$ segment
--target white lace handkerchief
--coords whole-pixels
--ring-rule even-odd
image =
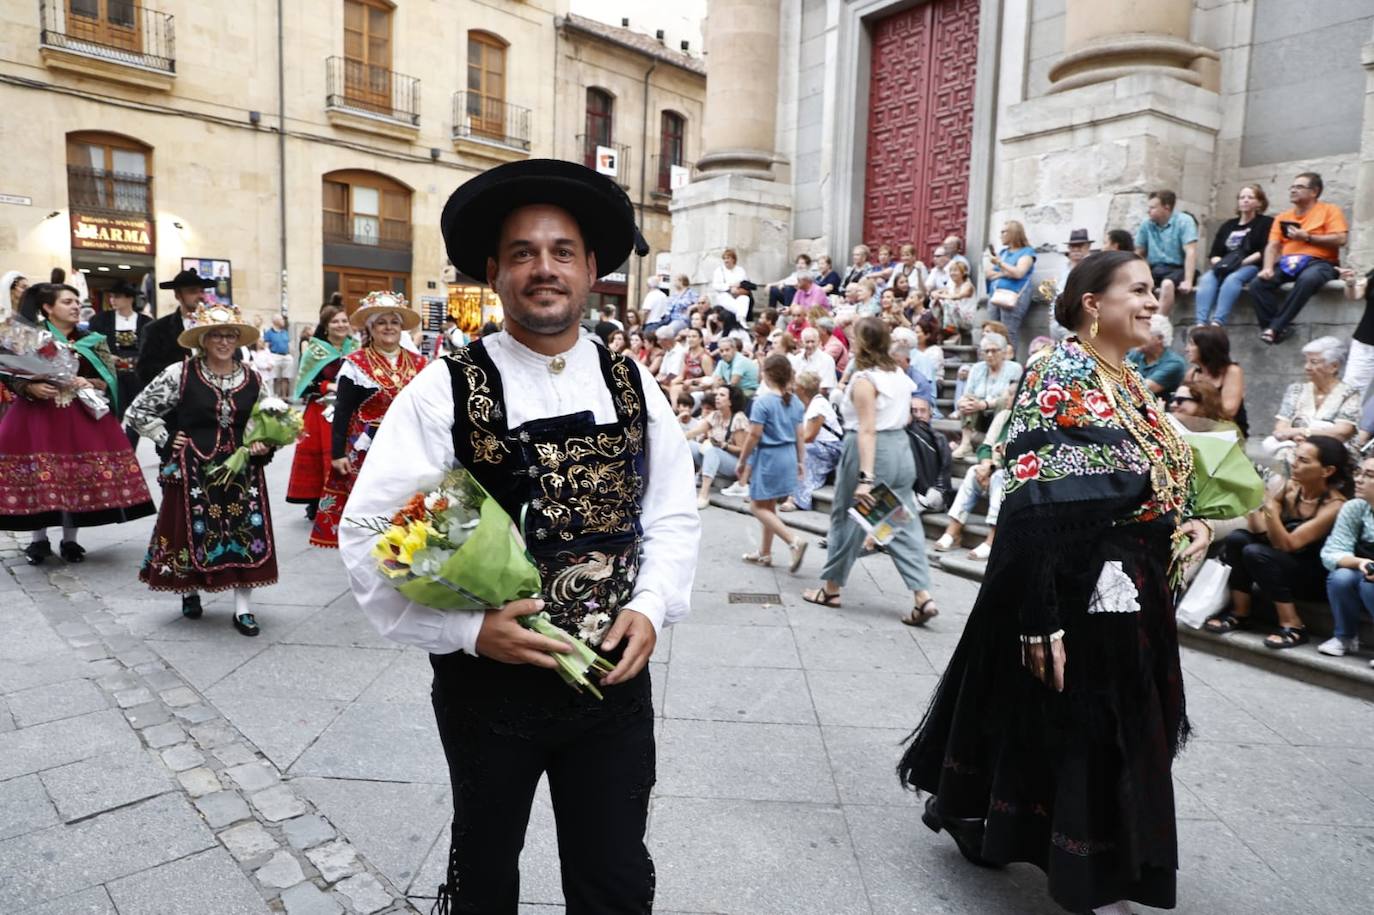
[[[1121,562],[1113,560],[1105,563],[1089,604],[1088,613],[1136,613],[1140,612],[1139,595],[1134,583],[1124,570]]]

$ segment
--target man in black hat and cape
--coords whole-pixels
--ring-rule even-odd
[[[173,290],[178,304],[177,310],[153,321],[143,328],[140,340],[137,372],[141,387],[146,385],[169,365],[180,362],[191,353],[177,342],[183,331],[193,326],[193,318],[199,305],[204,302],[204,290],[216,286],[214,278],[201,277],[195,269],[184,269],[172,279],[158,284],[158,288]]]
[[[104,335],[115,360],[119,395],[113,406],[116,417],[122,421],[127,407],[142,388],[137,371],[140,339],[146,326],[153,320],[135,309],[137,289],[121,277],[105,294],[105,303],[108,307],[92,316],[88,326],[90,331]],[[132,430],[125,430],[131,443],[136,445],[138,434]]]
[[[645,254],[628,197],[613,181],[575,163],[533,159],[494,168],[458,188],[444,208],[441,224],[449,258],[461,272],[486,278],[504,303],[505,330],[476,341],[424,369],[398,396],[379,429],[345,510],[345,520],[391,515],[415,493],[432,489],[446,469],[461,464],[520,524],[543,581],[543,601],[522,600],[483,612],[443,612],[410,602],[383,580],[370,553],[376,534],[351,524],[341,525],[340,546],[357,602],[382,635],[429,650],[434,674],[432,698],[453,787],[454,819],[448,876],[439,891],[438,911],[503,915],[518,911],[520,853],[537,782],[547,773],[558,832],[566,911],[572,915],[640,914],[653,908],[654,872],[644,841],[649,795],[656,776],[649,661],[660,629],[687,615],[700,535],[689,450],[667,400],[643,367],[584,336],[579,325],[595,278],[625,261],[633,245]],[[604,700],[571,690],[555,673],[549,653],[567,646],[524,629],[515,618],[543,608],[557,626],[588,641],[617,666],[602,681]]]

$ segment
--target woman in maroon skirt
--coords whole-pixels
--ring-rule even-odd
[[[235,591],[234,627],[244,635],[255,636],[260,631],[250,607],[251,589],[277,582],[277,566],[264,467],[273,451],[261,442],[250,445],[251,458],[243,472],[219,482],[209,470],[241,446],[254,405],[267,392],[259,377],[250,367],[233,359],[237,348],[254,343],[260,334],[231,306],[215,305],[198,309],[194,325],[178,336],[180,346],[199,349],[195,356],[166,368],[149,383],[129,407],[125,422],[156,445],[161,461],[158,479],[164,493],[160,513],[138,578],[154,590],[182,593],[182,615],[193,620],[203,615],[199,591]]]
[[[76,289],[67,285],[36,284],[25,291],[20,307],[20,318],[51,333],[56,344],[76,353],[79,373],[69,385],[15,378],[8,381],[16,396],[0,423],[0,529],[33,531],[32,540],[25,550],[28,563],[36,566],[53,554],[46,528],[61,525],[60,555],[68,562],[82,562],[85,551],[76,541],[77,529],[135,519],[155,512],[148,488],[133,451],[111,409],[96,417],[85,399],[93,392],[103,392],[108,406],[118,402],[119,391],[112,358],[103,336],[77,330],[81,307]]]
[[[313,522],[331,465],[331,426],[338,376],[344,358],[358,347],[345,309],[334,306],[324,306],[314,336],[303,345],[294,397],[307,400],[304,416],[304,433],[296,447],[285,501],[306,505],[306,518]]]
[[[364,332],[365,346],[344,359],[338,377],[338,392],[332,424],[331,469],[326,482],[310,539],[312,545],[329,548],[338,548],[338,528],[344,507],[373,437],[397,393],[427,364],[425,358],[401,347],[401,336],[419,326],[419,315],[399,293],[373,292],[366,295],[350,319],[353,327]]]

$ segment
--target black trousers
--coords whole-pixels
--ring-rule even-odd
[[[796,286],[779,286],[769,288],[769,307],[779,310],[789,307],[796,292]]]
[[[547,772],[556,825],[567,915],[636,915],[652,911],[656,873],[644,842],[650,792],[655,780],[654,724],[648,668],[629,682],[604,689],[605,701],[574,692],[553,671],[457,654],[430,656],[435,675],[431,696],[452,782],[454,819],[448,877],[440,892],[454,914],[515,915],[519,901],[519,858],[538,781]]]
[[[1257,276],[1247,285],[1252,297],[1259,325],[1279,333],[1289,326],[1311,297],[1328,282],[1338,277],[1338,269],[1330,261],[1316,259],[1310,262],[1294,280],[1277,270],[1273,279],[1265,280]],[[1280,308],[1278,300],[1282,284],[1292,281],[1293,285]]]
[[[1229,584],[1231,590],[1247,592],[1256,584],[1272,601],[1290,603],[1298,599],[1317,600],[1325,598],[1326,572],[1317,553],[1307,550],[1295,554],[1282,551],[1270,545],[1266,537],[1241,528],[1231,533],[1222,542],[1222,557],[1231,569]]]

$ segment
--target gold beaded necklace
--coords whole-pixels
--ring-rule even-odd
[[[1189,495],[1193,470],[1193,452],[1168,420],[1152,425],[1142,411],[1153,398],[1134,365],[1113,366],[1087,341],[1080,338],[1078,343],[1094,361],[1097,376],[1110,405],[1124,427],[1136,442],[1151,466],[1151,484],[1155,497],[1166,512],[1179,509],[1186,504]],[[1118,400],[1125,400],[1124,408]]]

